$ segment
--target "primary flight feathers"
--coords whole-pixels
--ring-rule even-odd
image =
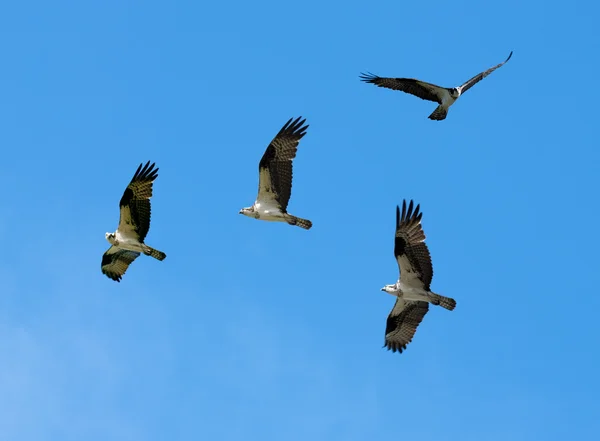
[[[439,295],[430,291],[430,286],[433,275],[433,269],[430,254],[425,241],[426,237],[421,225],[420,204],[414,208],[412,199],[408,206],[404,199],[401,213],[398,205],[396,209],[396,228],[394,246],[394,254],[399,267],[400,277],[395,284],[383,286],[382,290],[397,297],[396,303],[387,319],[385,335],[385,346],[389,350],[403,352],[411,341],[418,327],[429,308],[429,304],[439,305],[448,310],[453,310],[457,304],[454,299]]]
[[[296,119],[290,118],[273,139],[268,146],[259,163],[259,178],[258,193],[255,203],[250,207],[242,208],[239,213],[252,218],[268,221],[285,222],[291,225],[296,225],[307,230],[312,227],[312,222],[292,215],[286,212],[292,189],[293,167],[292,162],[296,155],[299,143],[309,126],[304,124],[306,120],[299,117]]]
[[[117,230],[113,233],[106,233],[106,239],[112,245],[103,255],[101,266],[103,274],[115,281],[119,282],[131,263],[142,253],[163,261],[167,255],[144,244],[144,240],[149,231],[151,216],[151,208],[150,199],[152,195],[153,181],[158,177],[158,168],[154,169],[155,164],[148,161],[144,166],[140,164],[131,181],[124,192],[119,204],[120,208],[120,218]]]
[[[507,59],[503,62],[487,70],[476,75],[460,86],[452,88],[446,88],[412,78],[388,78],[380,77],[370,73],[360,75],[361,80],[365,82],[374,84],[378,86],[411,94],[425,100],[432,101],[440,104],[429,117],[431,120],[442,120],[446,118],[450,106],[455,103],[458,98],[468,90],[491,73],[505,64],[512,57],[512,50]]]

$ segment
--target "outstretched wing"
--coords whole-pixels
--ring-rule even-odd
[[[400,279],[403,284],[420,288],[429,291],[433,275],[433,269],[430,254],[427,246],[424,241],[426,237],[422,229],[421,224],[422,213],[419,212],[420,205],[417,205],[413,212],[413,201],[411,200],[407,208],[406,200],[404,200],[401,214],[398,205],[396,212],[396,228],[394,254],[398,263],[400,272]]]
[[[385,338],[385,347],[394,352],[399,351],[401,354],[412,340],[418,326],[427,312],[429,308],[428,302],[420,301],[407,301],[399,297],[387,319]]]
[[[497,69],[504,65],[512,57],[512,50],[507,59],[503,62],[473,77],[459,87],[461,94],[465,93],[469,89],[490,74]]]
[[[115,281],[119,282],[127,270],[129,266],[141,253],[137,252],[126,250],[113,246],[111,246],[104,254],[102,258],[101,269],[103,274]]]
[[[143,243],[146,236],[149,230],[151,217],[151,208],[150,199],[152,196],[153,182],[158,176],[158,168],[154,168],[155,164],[149,161],[142,167],[141,163],[125,191],[120,201],[120,218],[118,230],[123,235],[129,237],[135,237],[138,241]]]
[[[267,148],[259,164],[259,187],[257,200],[260,202],[274,202],[280,207],[282,211],[286,211],[291,194],[293,173],[292,161],[296,155],[299,142],[306,133],[308,125],[303,125],[306,120],[299,117],[296,119],[290,118],[271,142]]]
[[[411,94],[425,100],[436,102],[440,105],[442,102],[442,98],[448,91],[447,89],[433,84],[424,82],[416,79],[404,78],[383,78],[370,73],[365,74],[361,74],[360,79],[365,82],[374,84],[378,86]]]

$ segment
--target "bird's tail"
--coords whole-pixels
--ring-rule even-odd
[[[156,259],[160,261],[164,260],[166,258],[166,254],[165,253],[148,246],[144,246],[144,254],[155,258]]]
[[[454,299],[447,297],[434,293],[429,293],[430,302],[435,305],[437,305],[441,306],[446,309],[451,311],[455,309],[456,305],[456,301]]]
[[[304,219],[291,215],[287,215],[286,219],[289,225],[296,225],[307,230],[308,230],[312,227],[312,223],[310,220]]]
[[[439,105],[429,117],[429,119],[436,120],[443,120],[446,118],[448,111],[449,110],[441,105]]]

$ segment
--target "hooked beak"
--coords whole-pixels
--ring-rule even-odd
[[[381,288],[381,291],[385,291],[385,288]]]

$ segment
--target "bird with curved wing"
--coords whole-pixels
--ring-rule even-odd
[[[375,84],[376,86],[405,92],[426,100],[438,103],[438,107],[430,114],[428,118],[434,120],[445,120],[449,109],[465,92],[494,71],[504,65],[512,57],[512,50],[507,59],[503,62],[487,70],[476,75],[460,86],[452,88],[448,88],[439,86],[412,78],[385,78],[369,73],[365,74],[361,73],[360,78],[363,82]]]
[[[258,193],[255,203],[250,207],[242,208],[239,213],[249,217],[266,221],[285,222],[291,225],[295,225],[308,230],[312,227],[312,221],[291,215],[287,211],[287,206],[291,195],[293,172],[293,166],[292,162],[296,155],[299,143],[306,133],[308,125],[304,125],[305,121],[299,117],[296,119],[290,118],[268,146],[259,163],[259,180]]]
[[[155,164],[148,161],[144,166],[140,164],[131,181],[127,187],[120,201],[120,218],[117,230],[113,233],[106,232],[105,236],[111,247],[103,254],[101,266],[102,273],[113,280],[119,282],[132,262],[142,253],[161,261],[166,258],[166,254],[143,243],[149,230],[151,217],[151,207],[150,200],[152,196],[153,182],[158,176],[158,168],[154,168]]]
[[[421,226],[421,218],[420,205],[414,207],[412,199],[408,206],[404,199],[401,214],[398,205],[396,211],[396,227],[394,253],[399,267],[400,277],[395,284],[383,286],[382,290],[398,298],[387,320],[385,335],[385,346],[389,350],[403,352],[411,341],[418,327],[429,308],[429,304],[438,305],[448,310],[453,310],[457,304],[454,299],[431,292],[430,287],[433,275],[433,270],[430,254],[425,241],[426,237]]]

